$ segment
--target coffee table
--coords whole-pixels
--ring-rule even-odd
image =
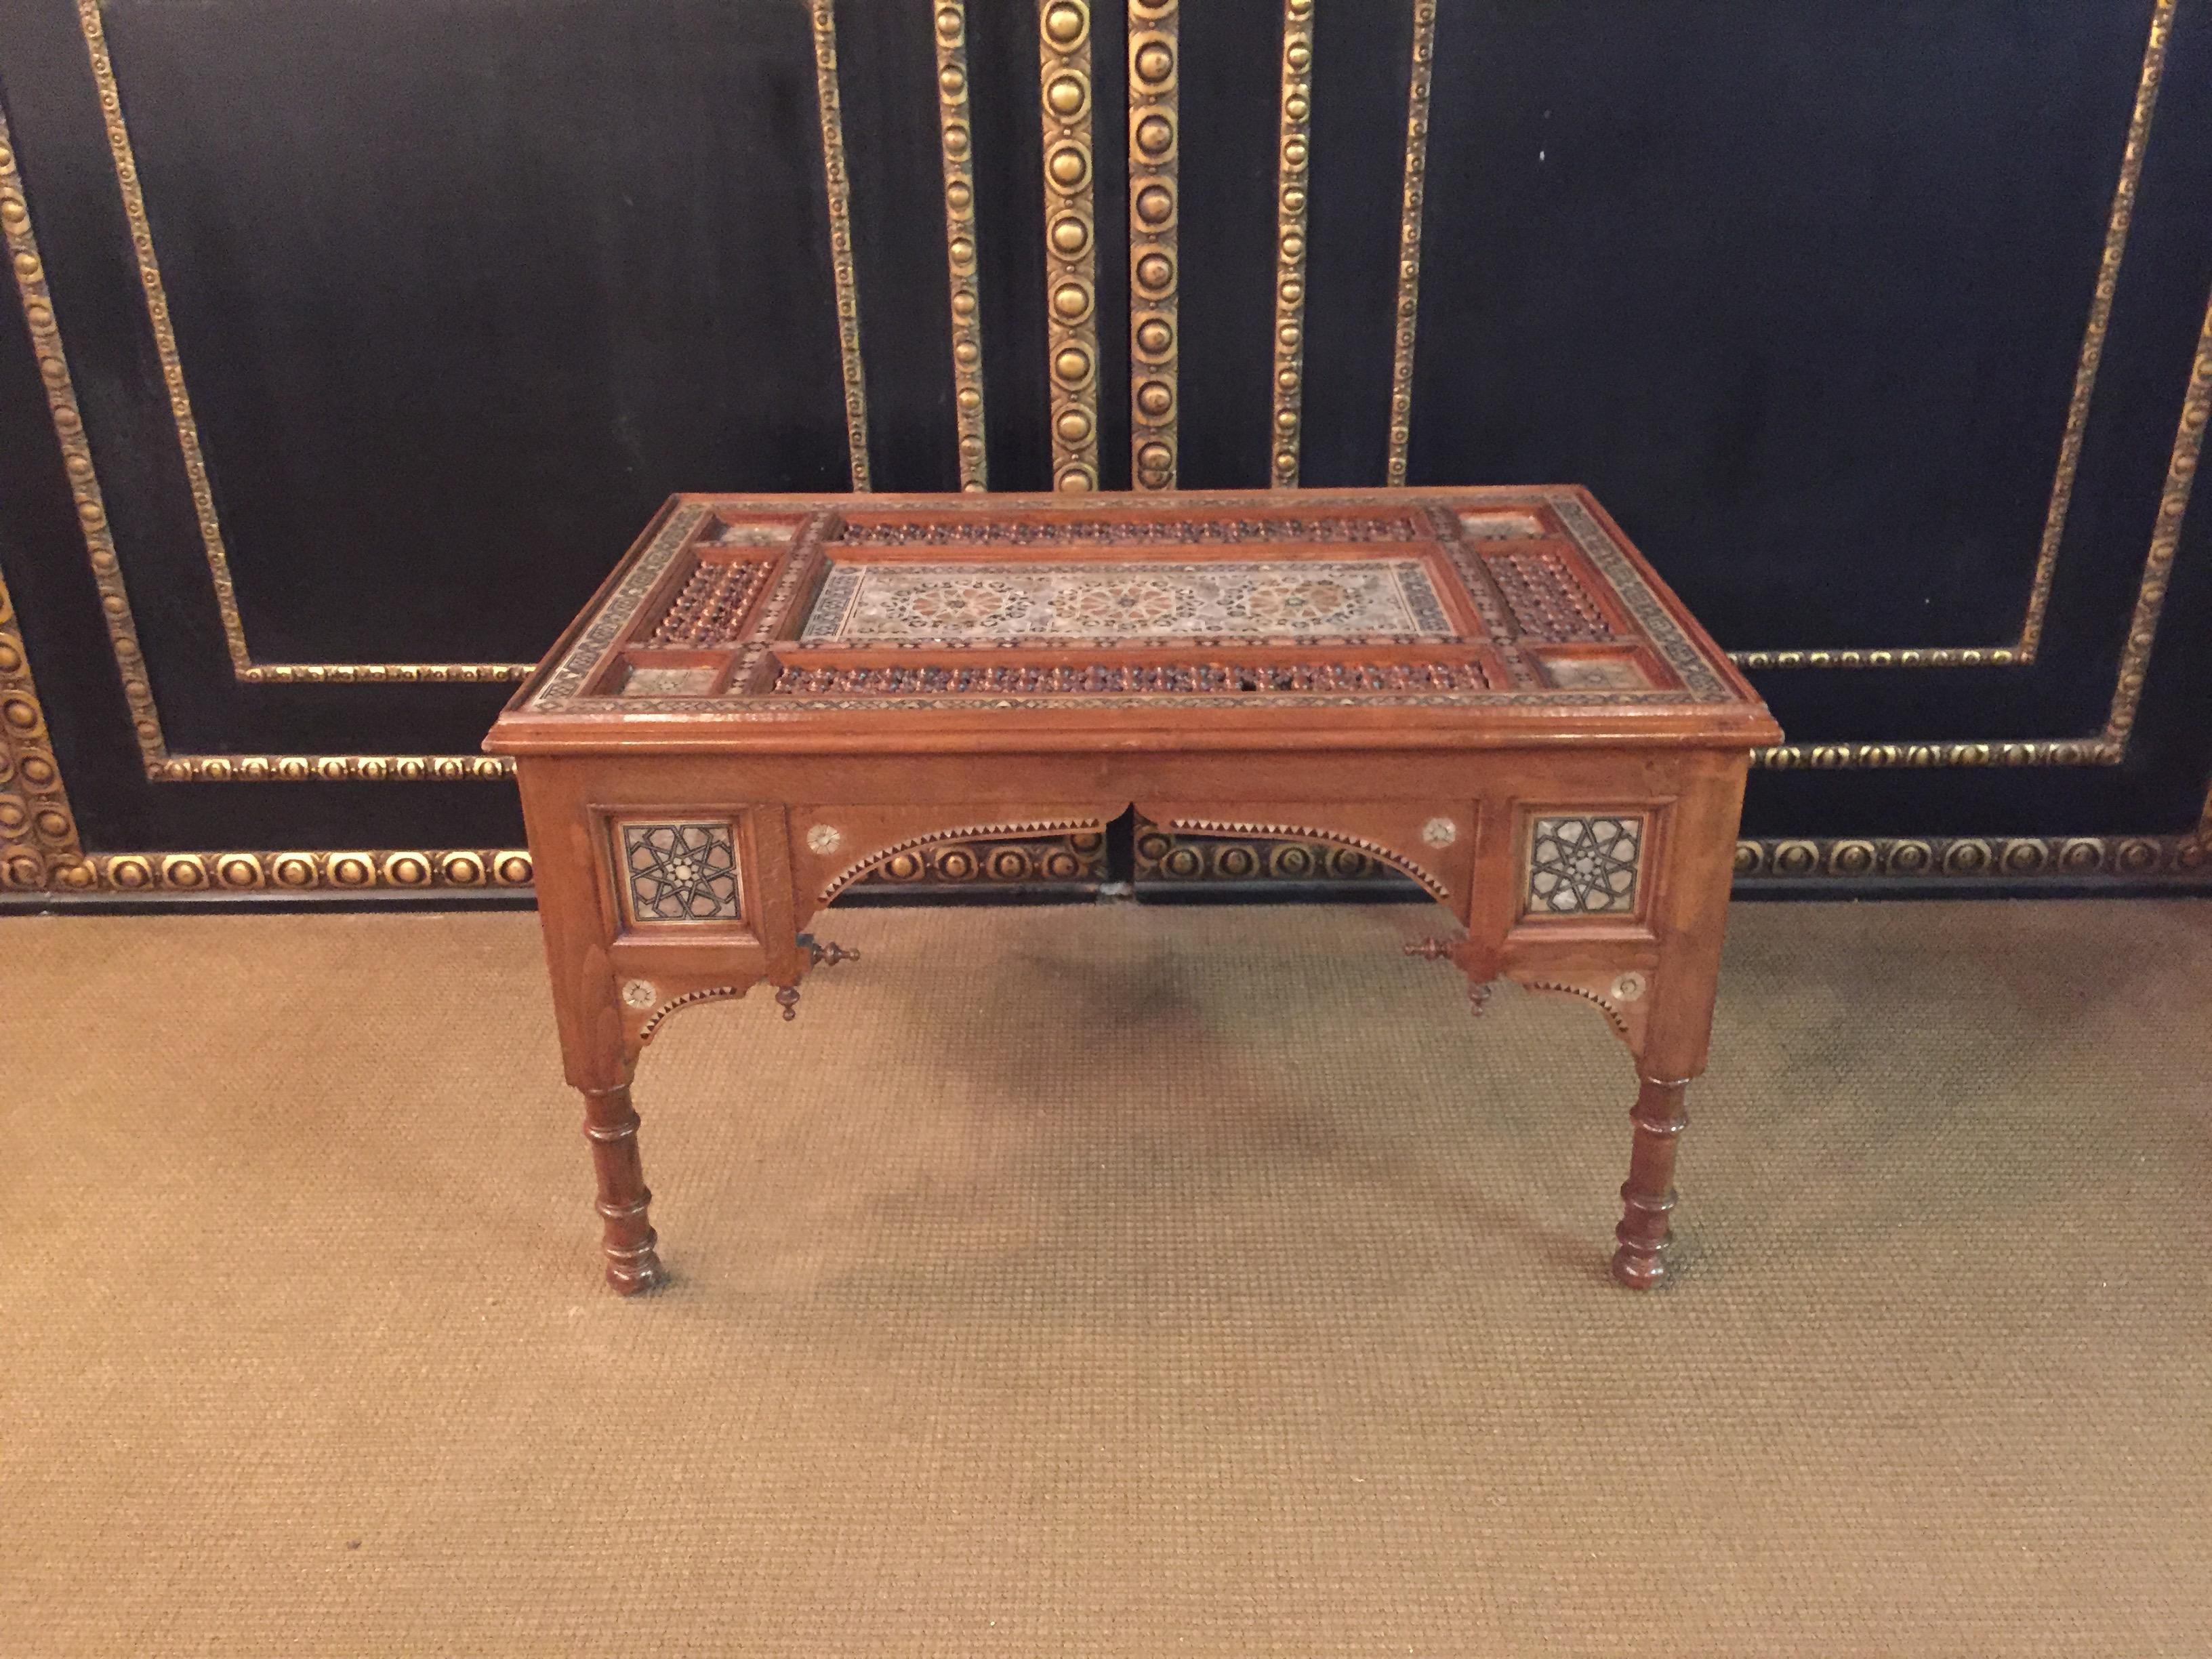
[[[1686,1086],[1705,1066],[1741,801],[1751,750],[1781,738],[1765,706],[1585,489],[1548,488],[1078,495],[673,496],[496,722],[485,747],[516,757],[567,1079],[584,1095],[610,1283],[630,1293],[662,1279],[629,1088],[640,1053],[673,1012],[768,985],[788,1019],[810,970],[848,955],[808,933],[814,914],[862,879],[948,841],[1045,839],[1103,829],[1130,806],[1174,836],[1293,838],[1346,846],[1402,872],[1436,901],[1439,933],[1409,948],[1463,969],[1476,1000],[1499,977],[1594,1003],[1633,1054],[1639,1080],[1613,1275],[1636,1288],[1662,1279]]]

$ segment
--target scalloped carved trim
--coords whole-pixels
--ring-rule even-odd
[[[1164,827],[1172,832],[1283,839],[1306,839],[1348,847],[1406,874],[1440,902],[1450,903],[1449,891],[1434,874],[1395,851],[1369,838],[1342,832],[1303,825],[1238,822],[1172,817]]]
[[[1620,1036],[1626,1038],[1629,1036],[1629,1026],[1620,1010],[1605,997],[1581,987],[1563,981],[1529,980],[1522,982],[1527,990],[1557,993],[1581,998],[1596,1006],[1606,1016]]]
[[[648,1043],[666,1018],[680,1009],[707,1001],[742,998],[750,987],[726,985],[696,989],[664,1001],[656,1007],[639,1028],[636,1041],[640,1046]]]
[[[1508,970],[1506,975],[1528,991],[1552,993],[1574,997],[1595,1006],[1632,1054],[1641,1056],[1651,1006],[1650,972],[1641,969],[1605,975],[1607,989],[1602,991],[1559,977],[1530,976]],[[1626,979],[1638,982],[1633,1000],[1624,1001],[1614,993]]]

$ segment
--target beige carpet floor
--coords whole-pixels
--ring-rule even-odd
[[[1677,1281],[1639,1298],[1603,1276],[1629,1138],[1626,1057],[1587,1006],[1512,994],[1473,1021],[1451,970],[1400,957],[1428,919],[1411,908],[860,911],[825,930],[866,957],[812,982],[793,1025],[764,997],[686,1012],[647,1052],[638,1093],[671,1286],[630,1302],[601,1288],[578,1109],[562,1085],[529,915],[0,920],[6,1085],[0,1121],[0,1655],[2206,1655],[2212,1631],[2212,906],[2178,902],[1740,907],[1711,1075],[1692,1096]]]

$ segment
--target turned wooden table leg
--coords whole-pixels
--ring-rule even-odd
[[[619,927],[599,877],[607,854],[605,825],[577,794],[571,772],[550,764],[522,767],[518,778],[530,838],[554,1009],[567,1081],[584,1097],[584,1130],[594,1165],[607,1281],[620,1293],[633,1294],[664,1282],[637,1142],[638,1120],[629,1093],[640,1044],[626,1021],[619,978],[609,957],[609,945]]]
[[[650,1191],[644,1183],[636,1137],[640,1121],[632,1104],[628,1084],[581,1090],[586,1105],[584,1133],[591,1144],[598,1185],[597,1209],[603,1219],[603,1243],[608,1282],[621,1294],[633,1294],[662,1282],[665,1273],[656,1252],[657,1237],[649,1221]]]
[[[1673,1182],[1679,1142],[1686,1121],[1685,1095],[1689,1082],[1706,1069],[1741,795],[1743,763],[1734,763],[1727,771],[1683,793],[1672,813],[1671,848],[1654,918],[1662,949],[1649,980],[1647,1025],[1636,1053],[1640,1088],[1630,1116],[1634,1127],[1630,1171],[1621,1190],[1623,1209],[1610,1271],[1620,1285],[1643,1291],[1657,1286],[1669,1275],[1665,1259],[1677,1197]]]
[[[1634,1129],[1630,1174],[1621,1190],[1625,1214],[1616,1228],[1618,1245],[1611,1263],[1612,1276],[1621,1284],[1635,1289],[1651,1289],[1666,1276],[1663,1254],[1669,1242],[1669,1218],[1677,1200],[1673,1179],[1677,1143],[1686,1120],[1684,1100],[1687,1080],[1669,1082],[1644,1078],[1631,1114]]]

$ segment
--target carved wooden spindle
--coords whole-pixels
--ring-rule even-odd
[[[651,1195],[643,1181],[636,1138],[639,1122],[627,1084],[600,1089],[583,1088],[586,1109],[584,1132],[592,1146],[599,1190],[597,1208],[603,1218],[606,1279],[619,1293],[633,1294],[662,1282],[665,1273],[656,1254],[657,1237],[647,1218]]]
[[[1621,1190],[1625,1214],[1616,1229],[1618,1245],[1610,1267],[1616,1281],[1634,1289],[1650,1289],[1662,1281],[1667,1272],[1662,1257],[1669,1242],[1669,1214],[1677,1201],[1672,1179],[1679,1137],[1686,1121],[1684,1098],[1688,1079],[1670,1082],[1643,1078],[1631,1117],[1635,1127],[1630,1174]]]
[[[1459,943],[1451,940],[1431,937],[1404,944],[1401,950],[1406,956],[1432,961],[1458,961]],[[1493,988],[1492,981],[1471,979],[1467,988],[1471,1014],[1479,1018],[1485,1013]]]
[[[829,967],[845,962],[857,962],[862,954],[856,949],[848,949],[835,943],[817,941],[810,935],[801,935],[801,941],[809,951],[811,963],[817,966]]]

